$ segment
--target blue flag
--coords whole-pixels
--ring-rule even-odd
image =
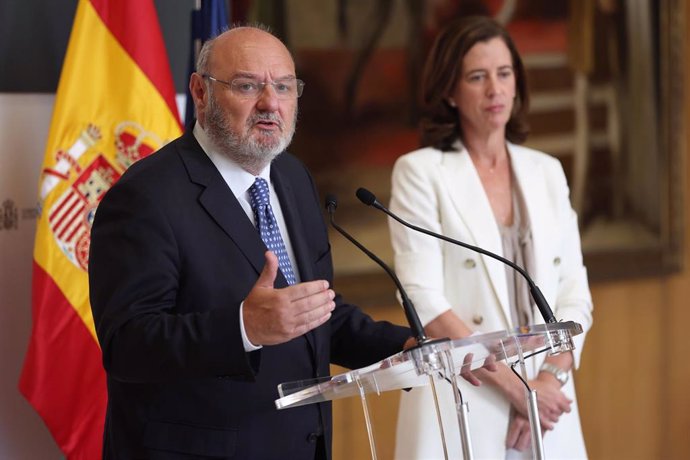
[[[188,78],[195,69],[196,60],[200,49],[204,42],[214,37],[227,29],[229,22],[228,9],[226,4],[226,0],[201,0],[201,5],[200,9],[191,11],[191,43],[189,59],[189,67]],[[189,125],[195,118],[195,113],[193,101],[188,87],[187,92],[185,115],[185,126]]]

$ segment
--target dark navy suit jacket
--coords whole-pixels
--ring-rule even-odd
[[[285,344],[245,353],[240,335],[239,306],[254,285],[264,265],[265,245],[222,177],[189,131],[157,152],[133,165],[105,196],[97,211],[92,232],[89,273],[91,303],[108,383],[108,403],[104,439],[104,459],[240,458],[245,459],[315,459],[317,440],[322,439],[330,458],[331,426],[331,403],[316,404],[278,411],[274,406],[279,383],[329,375],[329,361],[350,368],[362,367],[400,351],[410,330],[372,319],[339,297],[332,318],[320,327]],[[331,253],[319,200],[311,176],[300,161],[284,152],[273,162],[270,174],[282,207],[302,281],[322,279],[332,281]],[[276,287],[287,284],[279,272]]]

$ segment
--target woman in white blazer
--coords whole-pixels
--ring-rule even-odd
[[[553,309],[557,319],[579,322],[586,333],[575,337],[575,351],[552,356],[539,355],[528,364],[529,384],[537,392],[546,459],[586,458],[571,370],[578,366],[584,338],[592,322],[592,304],[580,246],[577,217],[569,201],[569,189],[559,161],[543,153],[517,145],[527,138],[526,116],[528,99],[523,63],[508,33],[498,24],[487,17],[470,17],[454,22],[438,36],[425,67],[422,90],[427,115],[422,122],[422,148],[398,158],[393,171],[391,210],[414,224],[502,255],[527,269]],[[393,221],[389,221],[397,274],[417,309],[428,336],[456,338],[543,322],[530,297],[525,282],[517,273],[495,260],[410,230]],[[528,458],[532,457],[524,387],[502,362],[495,371],[477,370],[480,387],[461,381],[463,396],[468,403],[473,454],[479,459]],[[442,445],[430,388],[424,387],[402,393],[397,433],[396,459],[443,459]],[[463,458],[450,385],[439,385],[444,427],[452,458]]]

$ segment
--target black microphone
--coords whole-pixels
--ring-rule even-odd
[[[378,201],[373,193],[368,190],[360,187],[356,192],[356,196],[366,205],[371,206],[382,211],[398,222],[407,227],[420,232],[463,247],[490,257],[499,261],[511,267],[523,276],[527,281],[532,296],[542,316],[546,323],[556,323],[557,321],[547,301],[537,286],[524,269],[520,267],[511,261],[489,251],[448,237],[414,225],[405,221],[393,213]]]
[[[326,194],[325,206],[329,214],[331,225],[341,234],[364,253],[371,259],[384,269],[393,280],[401,295],[403,308],[407,321],[419,345],[429,341],[425,334],[424,329],[413,305],[406,293],[400,281],[391,268],[378,257],[356,240],[337,224],[334,219],[335,211],[337,207],[337,198],[332,194]]]

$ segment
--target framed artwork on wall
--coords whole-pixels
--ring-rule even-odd
[[[359,203],[353,193],[360,185],[373,191],[382,202],[389,201],[391,168],[397,157],[418,147],[417,123],[421,110],[417,94],[424,60],[436,33],[449,21],[466,14],[490,14],[507,26],[526,64],[530,94],[530,136],[525,144],[553,155],[562,162],[571,188],[571,202],[578,213],[585,260],[592,281],[665,274],[681,268],[683,233],[683,172],[686,138],[684,96],[685,70],[685,2],[681,0],[580,0],[560,3],[547,0],[420,1],[392,0],[369,2],[350,0],[311,0],[303,2],[264,2],[263,15],[268,4],[282,4],[270,15],[293,51],[299,75],[307,84],[300,102],[300,119],[292,149],[314,172],[321,194],[334,193],[339,196],[338,221],[385,259],[392,261],[386,218]],[[363,286],[369,296],[375,291],[369,284],[378,285],[379,269],[335,233],[332,240],[338,278]]]

